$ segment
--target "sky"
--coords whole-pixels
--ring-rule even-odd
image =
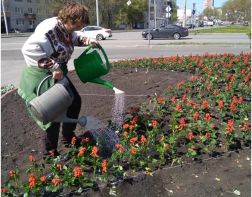
[[[204,0],[187,0],[187,9],[192,9],[193,7],[193,3],[196,3],[196,13],[199,14],[203,11],[203,8]],[[215,0],[214,4],[216,4],[213,6],[217,7],[221,7],[224,3],[228,1],[229,0]],[[176,0],[177,2],[177,7],[178,5],[180,9],[183,9],[184,7],[185,0]]]

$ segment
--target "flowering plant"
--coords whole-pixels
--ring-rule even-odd
[[[76,146],[76,139],[72,139],[72,145],[69,152],[70,160],[65,164],[58,158],[51,157],[46,161],[50,164],[49,172],[45,173],[43,165],[36,163],[36,159],[30,156],[31,166],[27,171],[28,176],[24,184],[20,184],[18,170],[10,170],[10,178],[6,185],[1,189],[3,196],[16,195],[21,193],[39,195],[44,192],[55,192],[71,186],[78,188],[93,187],[99,183],[107,183],[114,186],[113,182],[135,174],[140,171],[150,175],[156,169],[169,164],[173,164],[177,161],[183,161],[186,157],[193,158],[208,153],[210,154],[217,151],[226,151],[250,143],[251,129],[250,121],[251,75],[251,58],[250,54],[243,53],[239,55],[227,54],[218,55],[207,53],[201,56],[197,55],[185,57],[174,56],[148,59],[119,61],[114,63],[113,67],[142,67],[186,71],[193,74],[188,79],[181,81],[173,87],[166,90],[160,95],[156,95],[138,109],[126,114],[124,122],[119,132],[120,141],[114,145],[112,155],[106,158],[102,157],[100,143],[91,143],[90,139],[86,137],[82,139],[79,147]]]

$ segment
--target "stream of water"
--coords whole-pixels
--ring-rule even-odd
[[[87,116],[87,123],[85,127],[92,135],[96,140],[100,148],[101,154],[102,155],[106,157],[110,155],[116,144],[120,141],[119,137],[116,132],[116,131],[120,129],[123,123],[123,115],[125,103],[125,93],[117,88],[113,88],[115,95],[113,103],[112,112],[112,124],[108,126],[107,126],[100,120],[96,118],[91,116]]]

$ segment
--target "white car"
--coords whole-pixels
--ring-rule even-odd
[[[96,39],[97,40],[104,40],[109,37],[112,37],[112,33],[111,29],[107,29],[102,27],[96,26],[87,26],[80,30],[80,31],[84,33],[85,36]]]
[[[210,21],[206,21],[202,22],[204,23],[204,26],[213,26],[214,24],[214,22],[209,20]]]

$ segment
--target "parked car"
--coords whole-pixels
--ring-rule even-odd
[[[196,26],[193,24],[189,24],[185,26],[189,29],[194,29]]]
[[[181,38],[181,37],[185,37],[189,35],[188,33],[188,29],[187,28],[176,25],[171,24],[164,27],[162,27],[155,29],[150,30],[150,35],[148,31],[148,30],[143,31],[142,33],[142,37],[146,39],[167,38],[173,38],[177,40]]]
[[[243,24],[243,26],[249,26],[249,22],[248,21],[244,21]]]
[[[80,30],[80,31],[84,33],[85,35],[85,36],[96,39],[97,40],[104,40],[109,37],[112,37],[112,33],[111,29],[107,29],[99,26],[87,26]]]
[[[204,23],[204,26],[213,26],[214,24],[214,22],[209,20],[207,21],[202,22]]]

